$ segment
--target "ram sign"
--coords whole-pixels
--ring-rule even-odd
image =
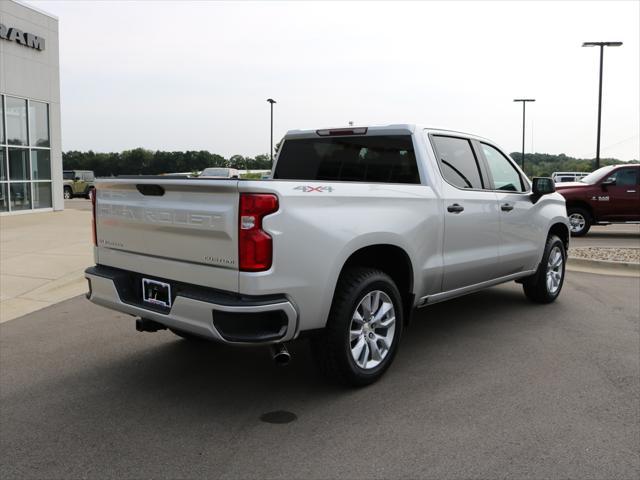
[[[16,28],[11,27],[7,27],[3,24],[0,23],[0,37],[1,39],[15,42],[27,47],[42,51],[45,47],[45,38],[37,36],[33,34],[24,32]]]

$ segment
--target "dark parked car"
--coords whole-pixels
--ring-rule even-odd
[[[565,197],[572,235],[577,236],[584,236],[593,224],[604,224],[640,221],[640,164],[602,167],[577,182],[563,183],[556,184],[556,190]]]

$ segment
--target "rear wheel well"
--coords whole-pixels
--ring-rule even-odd
[[[569,239],[570,237],[569,230],[564,223],[556,223],[551,227],[549,231],[549,235],[555,235],[559,237],[562,241],[565,247],[565,250],[568,250],[569,244]]]
[[[392,245],[382,244],[365,247],[353,253],[347,260],[343,266],[340,275],[341,275],[348,269],[354,267],[366,267],[378,269],[382,271],[391,277],[399,290],[402,297],[405,314],[405,323],[408,323],[413,304],[413,270],[409,256],[402,248]]]

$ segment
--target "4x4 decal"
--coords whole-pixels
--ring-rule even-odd
[[[314,186],[302,185],[294,188],[294,190],[300,190],[306,193],[316,192],[320,193],[325,192],[333,192],[333,187],[329,186]]]

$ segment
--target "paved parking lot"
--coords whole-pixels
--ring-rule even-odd
[[[573,247],[632,247],[640,248],[640,224],[616,224],[605,226],[593,226],[587,235],[583,237],[570,239]]]
[[[264,349],[235,349],[208,343],[195,346],[168,333],[135,333],[132,318],[97,307],[80,296],[0,326],[0,478],[426,478],[523,478],[628,479],[640,476],[639,350],[640,280],[570,272],[562,296],[553,306],[530,305],[514,283],[422,310],[407,333],[395,363],[381,382],[363,390],[344,390],[327,384],[316,375],[304,344],[294,345],[292,365],[277,369]],[[260,415],[275,410],[295,412],[298,420],[287,424],[261,423]]]

